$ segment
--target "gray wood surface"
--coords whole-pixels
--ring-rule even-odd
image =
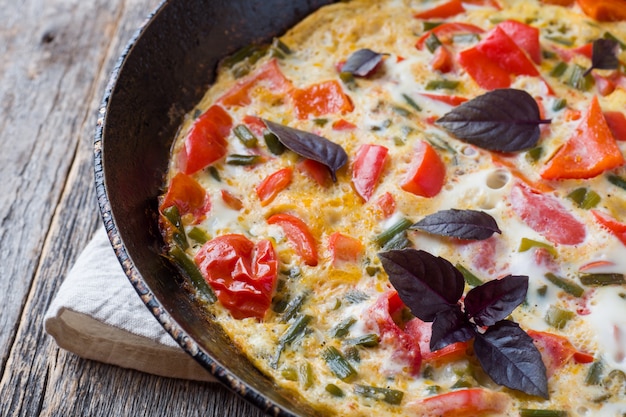
[[[82,359],[59,348],[43,330],[43,315],[71,265],[100,223],[93,185],[92,145],[98,107],[111,69],[124,45],[160,0],[0,0],[0,416],[262,416],[260,412],[218,385],[162,378]]]

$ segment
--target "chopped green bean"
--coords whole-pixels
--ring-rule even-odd
[[[520,252],[524,252],[529,250],[534,247],[542,248],[547,250],[554,258],[558,256],[557,250],[553,246],[546,243],[526,238],[522,238],[519,245],[518,250]]]
[[[428,31],[433,29],[442,24],[444,22],[438,21],[424,21],[423,24],[423,29],[424,31]]]
[[[561,98],[557,99],[553,102],[552,109],[554,111],[559,111],[563,109],[567,106],[567,100],[564,98]]]
[[[366,334],[355,338],[347,339],[343,342],[347,345],[353,345],[367,347],[373,347],[378,346],[379,342],[379,335],[372,333],[370,334]]]
[[[259,155],[250,155],[232,154],[227,156],[226,163],[230,165],[241,166],[248,166],[257,164],[261,162],[263,158]]]
[[[380,271],[380,267],[370,265],[365,268],[367,274],[372,277],[379,273]]]
[[[434,53],[438,47],[443,46],[437,36],[433,33],[431,31],[430,35],[426,39],[424,43],[428,50],[432,53]]]
[[[264,140],[268,149],[272,154],[276,155],[280,155],[285,152],[285,147],[274,133],[267,131],[264,134]]]
[[[330,331],[331,337],[338,338],[342,338],[346,336],[349,332],[350,327],[357,321],[354,317],[348,317],[333,327]]]
[[[581,297],[584,292],[584,288],[583,288],[574,282],[570,280],[563,278],[559,277],[552,273],[546,273],[545,276],[550,282],[560,288],[567,293],[572,295],[576,297]]]
[[[217,182],[221,182],[221,180],[219,172],[215,166],[210,166],[209,169],[209,173],[213,179],[217,181]]]
[[[567,197],[576,203],[579,208],[586,209],[590,209],[596,206],[600,202],[601,198],[595,191],[588,189],[584,187],[581,187],[574,190],[567,195]]]
[[[406,230],[413,224],[409,219],[403,218],[388,229],[384,231],[378,235],[374,238],[375,243],[382,247],[387,244],[390,240],[398,234]]]
[[[257,53],[265,48],[255,45],[251,44],[244,47],[237,51],[233,54],[223,60],[222,64],[229,68],[233,67],[237,64],[242,62],[256,53]]]
[[[624,275],[619,273],[588,273],[586,274],[581,274],[579,278],[582,284],[588,286],[597,286],[620,285],[625,284],[626,282]]]
[[[207,283],[196,265],[191,258],[187,255],[185,251],[177,246],[175,246],[170,249],[169,254],[176,264],[181,268],[184,273],[190,280],[193,287],[199,292],[199,296],[210,303],[214,303],[217,299],[212,289]]]
[[[298,379],[298,372],[292,367],[288,367],[281,370],[281,376],[285,379],[291,381],[297,381]]]
[[[351,304],[356,304],[360,303],[369,299],[369,297],[365,292],[357,290],[351,290],[347,292],[346,293],[344,297],[347,302]]]
[[[313,122],[316,126],[323,127],[327,124],[329,120],[326,118],[316,118],[312,119]]]
[[[311,366],[309,362],[304,362],[299,365],[298,370],[298,378],[300,383],[304,389],[310,388],[313,384],[314,377],[313,376],[313,371]]]
[[[419,112],[422,110],[420,106],[409,96],[407,94],[403,93],[402,96],[409,106],[410,106],[415,110]]]
[[[355,83],[355,79],[353,74],[349,72],[340,72],[339,77],[344,84],[350,85]]]
[[[613,40],[613,41],[617,42],[622,50],[626,50],[626,43],[621,40],[613,35],[613,34],[609,32],[605,32],[602,37],[605,39]]]
[[[595,360],[591,365],[585,379],[585,385],[600,385],[602,382],[602,375],[604,371],[604,362],[601,360]]]
[[[575,64],[572,68],[570,74],[567,84],[581,91],[589,91],[594,83],[594,78],[590,75],[585,75],[586,70],[582,66]]]
[[[574,318],[574,312],[570,311],[554,306],[550,306],[546,314],[545,319],[546,323],[552,326],[557,329],[561,329],[565,327],[568,321]]]
[[[372,398],[370,399],[380,400],[393,405],[397,405],[401,404],[404,394],[403,392],[398,390],[386,388],[356,384],[354,387],[354,391],[356,394],[366,398]]]
[[[257,137],[252,133],[248,127],[242,124],[238,124],[233,130],[234,133],[244,146],[248,148],[253,148],[257,145],[258,141]]]
[[[469,388],[473,386],[471,382],[464,378],[459,378],[450,388],[453,390],[467,388]]]
[[[398,250],[403,249],[410,246],[411,243],[408,238],[406,231],[403,231],[397,234],[382,247],[383,251]]]
[[[475,275],[469,270],[461,264],[459,263],[458,263],[454,266],[460,271],[463,276],[466,283],[471,286],[474,287],[478,286],[483,284],[483,281]]]
[[[189,246],[178,207],[175,204],[162,210],[163,214],[167,219],[174,227],[175,231],[172,236],[174,243],[180,247],[185,251]]]
[[[535,409],[520,409],[520,417],[566,417],[568,412],[561,410],[536,409]]]
[[[543,149],[541,146],[537,146],[528,150],[526,154],[526,158],[530,163],[534,163],[538,161],[541,157],[543,154]]]
[[[545,38],[559,44],[566,46],[573,46],[574,43],[572,39],[563,37],[561,36],[546,36]]]
[[[344,351],[344,355],[346,359],[350,361],[355,363],[359,363],[361,360],[359,351],[357,347],[353,346],[347,346]]]
[[[408,110],[402,107],[398,106],[393,106],[392,109],[395,113],[403,117],[409,117],[411,114],[412,113]]]
[[[621,178],[620,176],[614,175],[610,175],[606,178],[608,178],[609,182],[616,186],[625,190],[626,190],[626,179]]]
[[[207,242],[210,238],[208,234],[202,229],[198,227],[193,227],[188,233],[188,237],[201,244],[203,244]]]
[[[343,397],[344,395],[343,389],[342,391],[337,385],[330,383],[326,385],[325,390],[332,395],[336,397]]]
[[[333,346],[329,346],[322,351],[321,355],[331,371],[335,376],[343,381],[349,380],[357,375],[357,372],[343,356],[339,350]]]
[[[281,355],[286,346],[290,344],[305,332],[306,328],[313,318],[312,316],[300,314],[296,317],[280,338],[278,342],[276,354],[272,359],[270,365],[274,370],[277,366]]]
[[[295,297],[287,303],[283,311],[281,319],[283,322],[287,322],[293,318],[300,310],[305,300],[308,295],[309,294],[305,292]]]
[[[457,81],[442,79],[444,80],[433,80],[427,83],[425,89],[431,91],[429,90],[433,90],[446,89],[453,90],[457,88],[459,84],[459,81]]]

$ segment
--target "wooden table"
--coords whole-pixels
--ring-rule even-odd
[[[82,359],[59,348],[43,329],[43,316],[67,272],[95,230],[101,225],[93,184],[92,147],[97,111],[111,68],[128,40],[159,0],[0,0],[0,376],[0,416],[262,416],[261,412],[217,385],[162,378]]]

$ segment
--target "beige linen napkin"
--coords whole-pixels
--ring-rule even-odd
[[[203,381],[215,381],[211,374],[186,353],[163,328],[145,306],[126,277],[102,226],[90,241],[65,279],[48,309],[44,318],[45,331],[54,338],[59,347],[85,358],[162,376]]]

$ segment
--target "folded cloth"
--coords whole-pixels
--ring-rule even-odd
[[[122,270],[108,239],[105,231],[102,227],[90,241],[65,279],[43,318],[45,331],[54,338],[59,347],[85,358],[162,376],[203,381],[215,381],[212,375],[183,350],[163,328],[142,302]]]

